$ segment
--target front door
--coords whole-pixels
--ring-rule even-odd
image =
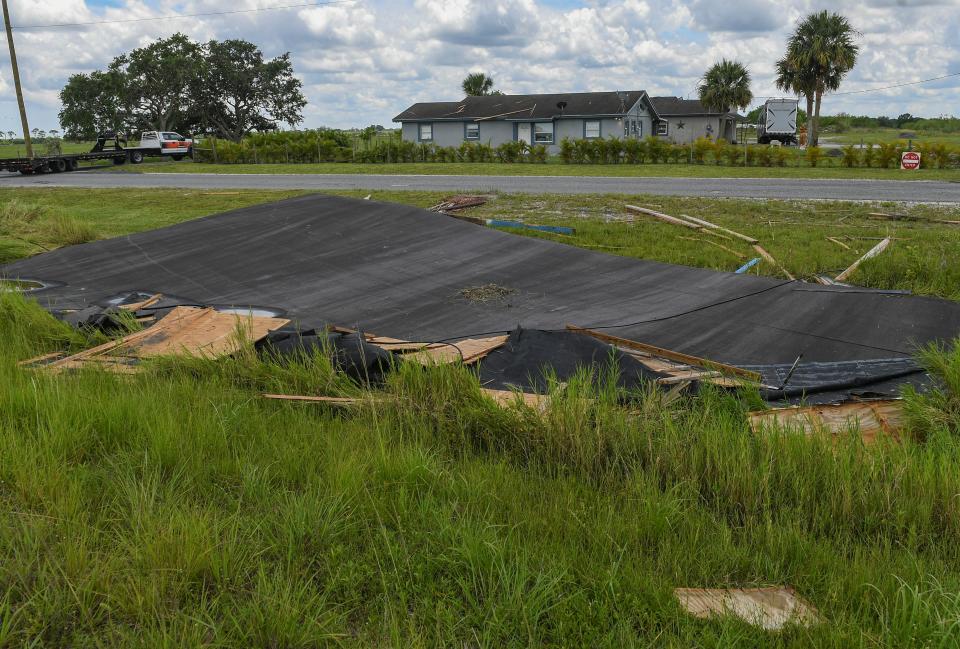
[[[531,123],[518,123],[517,128],[517,138],[519,142],[524,142],[528,145],[532,143],[531,128]]]

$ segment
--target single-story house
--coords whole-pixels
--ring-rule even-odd
[[[495,147],[505,142],[517,141],[548,146],[549,153],[557,153],[562,139],[592,139],[596,138],[641,139],[651,135],[662,137],[676,143],[687,143],[703,136],[734,141],[737,114],[708,110],[698,101],[672,97],[650,97],[644,90],[631,91],[522,95],[469,96],[460,101],[416,103],[392,119],[400,124],[404,141],[457,147],[464,142],[484,142]]]

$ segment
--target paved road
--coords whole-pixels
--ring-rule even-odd
[[[682,196],[752,198],[781,198],[944,203],[960,203],[960,182],[924,181],[782,179],[752,178],[642,178],[563,176],[472,176],[438,175],[281,174],[188,174],[101,172],[90,171],[28,177],[16,175],[0,176],[0,187],[40,187],[44,186],[110,188],[273,189],[333,190],[338,189],[450,191],[499,191],[503,192],[580,194],[587,193],[672,195]]]

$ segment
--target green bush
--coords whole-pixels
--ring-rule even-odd
[[[546,145],[535,145],[530,148],[528,154],[529,161],[533,163],[547,163],[548,151]]]
[[[782,146],[771,147],[771,164],[772,164],[778,167],[785,167],[788,159],[790,158],[791,154],[790,150]]]
[[[520,161],[523,151],[524,143],[520,142],[505,142],[495,147],[495,154],[498,161],[506,163],[515,163]]]
[[[714,149],[714,144],[710,139],[703,137],[699,137],[693,142],[692,149],[692,156],[693,162],[700,165],[704,164],[707,154]]]
[[[656,136],[648,136],[645,141],[650,161],[656,163],[661,163],[666,162],[669,154],[668,150],[671,145],[667,142]]]
[[[564,137],[561,141],[559,154],[561,161],[565,164],[569,164],[574,161],[575,153],[575,147],[573,141],[571,141],[569,137]]]
[[[808,164],[812,167],[817,167],[820,161],[824,157],[824,152],[822,148],[818,146],[808,146],[806,152],[806,157]]]
[[[861,155],[860,157],[860,152],[856,145],[850,144],[842,148],[842,155],[841,164],[845,167],[850,168],[857,167],[860,163]]]
[[[879,144],[876,154],[877,165],[882,168],[890,168],[899,165],[900,149],[897,143],[887,142],[883,142]]]
[[[714,162],[717,166],[723,164],[728,160],[728,151],[732,148],[726,140],[721,138],[714,141],[712,150]]]
[[[741,166],[745,164],[744,158],[744,154],[740,147],[732,145],[725,147],[724,152],[727,164],[730,166]]]
[[[624,145],[624,159],[627,164],[640,164],[645,162],[646,158],[646,147],[644,143],[637,139],[628,139]]]
[[[867,168],[875,167],[876,162],[876,150],[872,144],[867,142],[861,152],[861,165]]]
[[[611,136],[609,139],[605,140],[605,162],[613,164],[620,164],[624,149],[624,142]]]

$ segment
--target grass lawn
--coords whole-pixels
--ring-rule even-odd
[[[26,157],[25,145],[21,144],[9,143],[0,141],[0,158]],[[89,152],[95,143],[91,142],[73,142],[72,141],[61,141],[61,148],[63,153],[80,153]],[[46,151],[46,145],[42,142],[33,142],[34,155],[44,155]]]
[[[61,325],[15,293],[0,295],[0,646],[211,647],[434,646],[493,647],[951,647],[960,644],[960,472],[960,349],[927,358],[948,380],[944,393],[907,396],[909,422],[903,442],[864,447],[854,433],[837,444],[788,432],[752,435],[743,416],[758,396],[709,391],[668,402],[655,392],[623,395],[584,376],[557,393],[548,412],[498,408],[480,396],[478,383],[466,368],[400,367],[376,393],[382,400],[348,411],[260,400],[261,392],[364,395],[321,355],[280,366],[247,354],[223,361],[157,361],[142,374],[123,378],[95,371],[57,377],[17,368],[16,361],[44,352],[90,345],[87,335]],[[854,279],[956,296],[959,227],[866,219],[867,206],[631,197],[632,202],[711,219],[752,235],[795,273],[846,266],[869,241],[843,240],[859,250],[846,250],[823,237],[896,235],[898,240]],[[33,253],[23,237],[53,248],[73,234],[110,237],[297,193],[14,189],[0,191],[0,243],[11,257]],[[623,222],[622,197],[510,196],[501,196],[468,213],[574,225],[576,235],[556,240],[628,254],[730,270],[736,255],[684,237],[704,238],[658,221]],[[788,583],[820,610],[821,624],[771,634],[734,619],[704,621],[687,616],[671,597],[673,587],[751,586]],[[439,202],[438,194],[398,192],[373,197],[425,205]],[[917,206],[912,215],[944,217],[946,211]],[[717,239],[743,255],[750,249]]]
[[[517,175],[640,177],[770,178],[884,179],[889,180],[945,180],[960,181],[960,169],[925,169],[914,172],[906,172],[896,169],[842,168],[835,159],[826,159],[819,167],[789,166],[780,168],[756,167],[732,167],[711,165],[668,164],[618,165],[568,164],[552,161],[545,164],[471,163],[399,163],[393,164],[335,163],[283,164],[210,164],[185,161],[177,163],[147,163],[135,167],[125,166],[124,171],[146,173],[215,173],[238,174],[372,174],[409,175]]]
[[[912,140],[914,144],[923,143],[942,143],[954,147],[960,146],[960,133],[950,133],[944,134],[912,130],[908,128],[874,128],[868,129],[852,128],[842,133],[821,133],[821,143],[830,142],[845,144],[877,144],[883,142],[894,142]],[[913,138],[900,136],[912,132]]]

